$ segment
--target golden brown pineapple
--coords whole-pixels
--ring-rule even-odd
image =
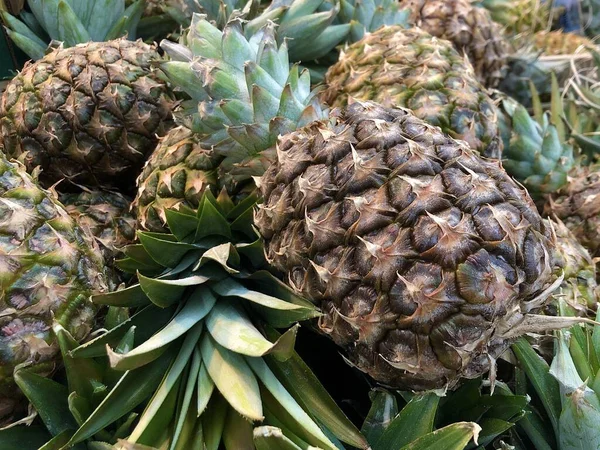
[[[325,97],[332,106],[345,106],[351,98],[359,100],[371,100],[386,106],[399,106],[411,109],[415,115],[433,125],[440,126],[443,132],[454,138],[463,140],[485,157],[500,158],[503,146],[497,122],[500,112],[481,84],[476,80],[471,64],[458,54],[449,41],[435,38],[419,28],[407,29],[397,26],[381,28],[348,47],[343,51],[338,62],[328,70],[326,77],[328,88]]]
[[[479,158],[467,145],[451,139],[403,109],[387,109],[372,103],[355,102],[330,122],[318,122],[281,138],[278,144],[278,161],[263,175],[260,184],[264,199],[255,221],[266,242],[266,255],[274,267],[286,273],[293,287],[318,303],[324,312],[318,326],[347,352],[351,361],[378,381],[401,388],[428,389],[455,385],[459,377],[475,377],[486,371],[492,361],[507,348],[522,319],[532,305],[526,302],[538,296],[551,280],[552,233],[545,226],[527,192],[502,170],[500,163]]]

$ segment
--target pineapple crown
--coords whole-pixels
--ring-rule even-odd
[[[274,0],[265,8],[260,9],[260,0],[182,0],[180,7],[166,6],[165,10],[179,23],[187,26],[192,13],[203,14],[221,30],[234,17],[242,17],[248,21],[244,27],[245,36],[249,38],[271,21],[277,24],[276,35],[280,43],[288,38],[288,51],[291,62],[311,61],[327,56],[339,45],[345,42],[354,42],[361,39],[365,32],[374,31],[384,25],[407,25],[408,11],[400,11],[397,0]]]
[[[526,186],[532,197],[536,198],[544,194],[555,192],[566,183],[568,173],[575,163],[573,147],[565,142],[564,135],[560,127],[555,125],[547,113],[540,112],[534,119],[523,106],[511,99],[504,99],[501,103],[501,109],[504,115],[501,119],[503,140],[505,141],[505,147],[503,155],[503,165],[508,173]]]
[[[137,0],[125,9],[125,0],[97,0],[87,1],[65,0],[28,0],[31,12],[22,10],[19,15],[20,20],[7,12],[4,8],[0,7],[0,14],[6,26],[7,32],[16,45],[34,60],[41,59],[44,55],[50,41],[61,41],[66,48],[90,41],[107,41],[126,35],[131,39],[135,39],[135,32],[144,8],[145,0]]]
[[[328,114],[319,101],[316,91],[312,91],[309,70],[300,70],[297,65],[290,66],[286,41],[278,45],[275,38],[275,25],[269,21],[248,40],[244,35],[244,23],[238,18],[230,20],[223,31],[206,20],[205,16],[196,14],[187,33],[183,35],[180,44],[164,41],[160,45],[170,57],[171,61],[161,63],[160,67],[174,85],[185,91],[191,98],[183,107],[178,116],[179,122],[199,135],[206,146],[225,158],[220,167],[223,177],[232,177],[237,183],[263,174],[266,162],[261,160],[275,144],[278,136],[320,119],[326,119]]]

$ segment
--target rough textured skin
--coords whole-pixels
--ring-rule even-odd
[[[42,373],[52,372],[58,347],[51,331],[53,318],[57,320],[77,339],[83,339],[90,332],[94,319],[95,309],[89,298],[91,292],[108,290],[108,281],[104,272],[102,257],[92,238],[81,229],[49,192],[42,190],[20,165],[10,162],[0,152],[0,412],[10,410],[11,399],[19,393],[12,380],[13,368],[20,363],[29,363]]]
[[[264,239],[267,259],[287,276],[293,287],[319,304],[324,314],[318,325],[347,351],[350,360],[381,383],[405,389],[429,389],[455,385],[459,377],[477,377],[511,343],[502,334],[520,321],[523,302],[537,295],[551,279],[550,251],[553,241],[528,194],[505,173],[498,162],[482,159],[465,145],[448,137],[403,109],[387,109],[372,103],[354,103],[330,123],[318,122],[282,137],[278,144],[278,162],[267,171],[260,184],[264,199],[254,219]]]
[[[532,33],[545,29],[551,23],[550,16],[551,10],[550,6],[551,2],[545,2],[538,0],[480,0],[475,3],[480,4],[490,11],[491,18],[496,22],[502,25],[509,34]]]
[[[78,225],[89,232],[99,244],[103,252],[105,260],[110,263],[118,253],[121,248],[132,243],[136,237],[136,220],[130,212],[131,206],[131,201],[122,195],[115,192],[94,190],[95,191],[87,191],[77,194],[63,194],[59,198],[67,211],[75,220]]]
[[[594,165],[582,167],[570,173],[567,184],[557,193],[549,197],[544,207],[544,214],[555,216],[561,220],[570,229],[581,244],[586,247],[592,256],[600,256],[600,177],[599,166]]]
[[[559,220],[546,219],[547,226],[552,229],[556,237],[556,246],[554,254],[555,263],[555,272],[557,276],[563,275],[564,279],[559,290],[555,293],[555,297],[563,299],[573,310],[579,316],[594,318],[597,307],[599,290],[596,280],[596,272],[595,263],[589,253],[579,242],[570,230]]]
[[[23,161],[29,172],[39,165],[43,170],[39,180],[46,187],[64,178],[86,186],[116,186],[127,188],[134,186],[135,177],[157,142],[157,134],[163,133],[170,122],[173,101],[166,85],[151,71],[151,60],[159,57],[154,48],[141,42],[131,42],[123,39],[108,42],[84,44],[65,49],[57,49],[35,63],[26,65],[22,72],[8,84],[0,102],[0,141],[4,146],[8,155]]]
[[[216,195],[217,185],[217,173],[218,163],[222,158],[213,152],[202,147],[200,137],[185,127],[178,127],[171,130],[160,142],[157,148],[149,159],[138,179],[138,193],[133,204],[141,228],[152,231],[164,231],[166,221],[165,210],[171,208],[177,208],[183,205],[192,208],[197,208],[204,192],[210,188]]]
[[[595,48],[597,44],[596,44],[587,38],[573,33],[565,33],[561,31],[539,31],[533,37],[533,44],[538,50],[542,51],[544,55],[570,55],[575,53],[579,47]]]
[[[435,38],[418,28],[406,30],[397,26],[380,28],[344,50],[338,62],[327,71],[326,82],[329,87],[325,94],[326,100],[334,106],[345,106],[350,98],[375,101],[385,106],[397,106],[409,108],[420,118],[434,125],[440,126],[444,132],[455,138],[466,141],[471,147],[487,157],[500,159],[503,146],[497,123],[500,112],[483,87],[475,78],[472,66],[454,50],[451,43],[445,40]]]
[[[476,75],[486,87],[496,87],[502,78],[509,50],[509,46],[503,35],[502,27],[491,19],[489,12],[483,8],[477,7],[471,4],[470,0],[401,0],[400,5],[404,8],[408,8],[411,12],[410,22],[423,29],[434,36],[446,39],[452,42],[458,51],[467,55],[475,70]]]

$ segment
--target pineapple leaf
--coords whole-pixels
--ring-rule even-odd
[[[432,432],[434,428],[434,421],[440,398],[434,393],[425,393],[427,394],[414,396],[400,412],[398,416],[391,422],[388,428],[384,431],[379,440],[373,443],[374,450],[396,448],[403,448],[415,440],[425,436]]]
[[[83,2],[75,0],[72,3],[79,4],[87,4],[87,10],[85,15],[77,14],[81,18],[84,25],[87,29],[92,40],[99,41],[109,40],[113,37],[107,38],[109,31],[113,24],[117,22],[124,14],[124,2],[119,0],[98,0],[91,2]],[[123,32],[113,38],[124,36]]]
[[[118,20],[114,24],[106,33],[104,40],[110,40],[118,38],[125,35],[130,39],[135,39],[136,35],[136,29],[144,11],[145,4],[143,0],[138,0],[133,3],[120,15]]]
[[[208,374],[208,373],[203,362],[200,367],[199,372],[197,386],[197,416],[199,417],[204,411],[207,408],[215,387],[214,383]],[[195,348],[194,358],[201,358],[200,352],[198,348]]]
[[[154,392],[170,363],[171,355],[167,352],[141,370],[127,371],[99,406],[73,436],[67,445],[73,445],[82,442],[126,414],[149,397]]]
[[[429,450],[434,448],[437,450],[461,450],[465,448],[472,439],[477,443],[479,433],[481,429],[476,423],[464,422],[460,422],[448,426],[430,433],[420,438],[401,448],[401,450]]]
[[[181,211],[176,211],[168,208],[165,212],[168,226],[172,233],[176,236],[178,241],[185,243],[187,239],[194,236],[198,226],[198,220],[193,214],[192,216]]]
[[[138,273],[138,280],[143,291],[154,304],[160,307],[165,308],[180,301],[186,290],[189,286],[198,286],[208,281],[209,277],[195,275],[180,279],[174,279],[170,280],[150,278]]]
[[[253,435],[254,443],[256,450],[301,450],[301,447],[298,446],[284,435],[281,429],[270,426],[262,426],[254,429]]]
[[[14,374],[14,379],[17,385],[36,409],[48,431],[55,437],[67,430],[76,430],[78,426],[70,412],[68,404],[68,390],[66,386],[27,370],[16,368]]]
[[[31,449],[35,448],[42,449],[45,443],[49,442],[53,438],[42,425],[34,424],[28,426],[23,425],[7,428],[0,430],[0,447],[4,450],[16,450]],[[68,430],[64,433],[68,434]]]
[[[129,333],[131,329],[136,329],[135,336],[138,342],[143,342],[168,323],[174,312],[175,308],[163,309],[152,306],[148,306],[135,313],[132,317],[105,333],[81,345],[69,353],[74,358],[86,358],[104,356],[106,355],[106,346],[117,347],[125,336]]]
[[[32,39],[27,36],[15,32],[7,28],[6,32],[13,42],[31,58],[35,60],[43,58],[47,45],[40,46],[37,41]]]
[[[312,419],[297,402],[275,375],[266,363],[262,358],[245,357],[246,361],[265,387],[274,398],[294,419],[304,432],[307,438],[311,444],[321,446],[326,449],[337,450],[335,446]]]
[[[225,422],[222,438],[225,449],[251,449],[253,441],[252,436],[252,424],[239,414],[232,409],[229,409]]]
[[[9,33],[15,33],[29,40],[34,44],[37,49],[41,49],[41,55],[43,56],[44,51],[47,47],[47,43],[45,42],[27,26],[22,22],[16,18],[4,11],[0,11],[0,16],[9,29]]]
[[[298,325],[291,328],[274,343],[267,340],[254,326],[244,311],[236,306],[232,301],[219,301],[210,312],[206,320],[207,327],[214,340],[224,347],[237,353],[249,356],[258,357],[271,353],[276,353],[280,355],[289,355],[294,346]]]
[[[239,271],[229,266],[229,263],[239,267],[240,260],[239,255],[233,245],[229,242],[224,244],[218,245],[211,248],[204,253],[201,258],[195,269],[196,270],[209,261],[213,261],[217,263],[227,272],[231,274],[235,274]]]
[[[225,297],[237,297],[245,299],[254,304],[259,312],[268,323],[277,328],[285,328],[290,326],[299,321],[307,320],[318,316],[319,312],[313,307],[311,308],[293,304],[275,297],[270,296],[260,292],[251,290],[231,279],[226,279],[212,286],[213,291],[219,295]]]
[[[94,382],[99,382],[102,378],[102,369],[95,361],[88,359],[76,359],[69,353],[73,350],[78,347],[78,343],[59,323],[54,323],[53,330],[56,336],[61,351],[63,362],[67,374],[69,393],[75,392],[79,396],[84,399],[88,400],[92,398],[94,389]]]
[[[209,334],[205,334],[201,342],[200,348],[207,371],[219,391],[233,408],[245,417],[251,420],[263,420],[262,406],[259,391],[258,382],[242,356],[236,354],[224,348],[212,340]]]
[[[80,43],[84,43],[92,40],[92,39],[87,31],[68,3],[63,0],[59,0],[57,16],[58,22],[58,36],[59,40],[64,42],[69,48]]]
[[[186,338],[190,335],[199,334],[203,324],[202,320],[211,310],[216,302],[216,298],[206,289],[198,288],[172,320],[161,330],[133,350],[125,354],[119,354],[108,349],[109,360],[112,368],[118,370],[131,370],[142,366],[156,359],[164,352],[168,345],[187,333]]]
[[[174,388],[176,384],[182,380],[183,383],[188,383],[181,376],[189,362],[203,330],[203,326],[201,322],[193,328],[186,336],[177,355],[174,359],[168,371],[165,375],[159,387],[146,407],[136,427],[129,438],[135,443],[146,430],[161,409],[169,394]],[[194,378],[194,384],[199,370],[199,366],[195,365],[196,373],[189,378]]]
[[[151,303],[149,299],[143,291],[139,284],[127,288],[104,294],[97,294],[92,296],[92,301],[97,304],[124,307],[137,307],[150,305]]]
[[[337,438],[358,448],[365,449],[369,447],[368,443],[352,423],[344,414],[314,374],[295,351],[290,358],[284,361],[277,360],[272,354],[265,358],[270,368],[278,379],[296,400],[306,410],[321,423],[335,434]],[[278,339],[280,335],[274,328],[265,327],[266,336],[272,340]]]
[[[370,391],[370,396],[372,403],[371,407],[361,429],[361,433],[367,438],[369,442],[374,443],[378,441],[384,432],[389,426],[392,421],[398,414],[398,407],[396,398],[393,394],[386,390],[381,388],[377,388]]]
[[[153,260],[159,265],[163,267],[174,267],[178,264],[188,251],[197,249],[197,246],[180,242],[171,242],[166,240],[160,239],[142,232],[138,233],[138,237],[144,249]]]
[[[212,397],[205,414],[203,414],[201,420],[202,420],[206,450],[218,450],[227,417],[228,411],[231,409],[223,396],[218,393]]]
[[[519,338],[511,347],[521,364],[523,369],[532,383],[545,408],[554,430],[558,430],[558,421],[561,409],[560,398],[560,390],[558,382],[550,373],[550,369],[546,362],[537,355],[529,342],[524,338]]]

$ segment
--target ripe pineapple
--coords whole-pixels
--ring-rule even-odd
[[[85,190],[79,194],[69,193],[60,195],[59,199],[69,214],[74,218],[78,225],[88,231],[98,243],[103,253],[105,261],[110,263],[123,247],[135,241],[136,220],[130,212],[131,201],[117,192]]]
[[[39,166],[42,170],[40,181],[45,188],[64,178],[84,186],[112,186],[128,189],[133,186],[135,177],[157,142],[157,134],[163,134],[170,125],[171,112],[174,102],[168,87],[152,70],[151,62],[159,57],[154,48],[140,41],[134,42],[120,39],[108,42],[83,44],[70,48],[59,48],[35,63],[29,63],[8,85],[0,101],[0,140],[9,156],[21,160],[30,171]]]
[[[546,55],[570,55],[575,54],[580,47],[587,49],[593,48],[597,45],[588,38],[572,33],[565,33],[561,31],[539,31],[533,35],[533,44],[535,48],[541,51]]]
[[[252,183],[252,175],[261,175],[265,161],[273,164],[259,181],[265,202],[256,214],[255,223],[265,238],[266,253],[275,267],[281,269],[293,287],[323,307],[320,328],[347,351],[350,360],[377,380],[403,388],[424,389],[454,385],[460,376],[478,377],[515,337],[529,330],[535,320],[523,321],[526,307],[543,304],[548,293],[543,291],[551,280],[550,252],[555,244],[525,190],[508,177],[498,162],[482,159],[464,143],[455,141],[413,115],[409,110],[387,108],[371,103],[357,102],[333,117],[310,89],[309,73],[288,65],[285,43],[276,48],[273,28],[268,26],[247,41],[240,21],[231,21],[222,33],[197,15],[185,40],[189,47],[165,42],[164,51],[180,58],[160,65],[169,79],[198,101],[187,127],[197,134],[198,147],[211,150],[223,160],[217,163],[218,184],[222,183],[221,174],[228,174],[234,190]],[[145,176],[139,179],[139,191],[144,193],[153,171],[165,173],[168,168],[159,166],[165,154],[150,157]],[[182,200],[179,214],[171,214],[173,220],[191,213]]]
[[[399,106],[411,109],[415,115],[431,124],[440,126],[443,132],[455,138],[468,142],[471,147],[487,157],[500,158],[503,146],[497,123],[498,110],[484,88],[475,78],[472,66],[454,50],[450,42],[436,38],[417,28],[406,30],[397,26],[382,28],[343,50],[338,63],[331,67],[326,75],[327,90],[325,97],[332,106],[345,106],[351,98],[359,100],[373,100],[385,106]]]
[[[58,347],[51,330],[53,320],[57,321],[74,336],[81,340],[87,336],[94,322],[95,308],[89,300],[90,293],[107,291],[111,285],[104,268],[104,263],[98,248],[91,237],[71,218],[51,193],[45,191],[28,175],[20,164],[10,162],[0,151],[0,417],[8,413],[17,405],[18,392],[13,383],[13,370],[16,365],[23,363],[39,373],[47,374],[53,371]]]
[[[411,11],[410,22],[423,29],[434,36],[451,41],[459,52],[466,54],[472,64],[479,79],[486,87],[496,87],[503,77],[509,48],[500,25],[492,20],[488,11],[482,8],[477,7],[468,0],[400,0],[400,6]]]
[[[551,1],[535,0],[481,0],[476,3],[490,11],[491,18],[496,22],[502,25],[509,34],[532,33],[546,29],[551,24]]]
[[[61,42],[64,47],[70,47],[91,41],[101,42],[115,39],[125,36],[135,41],[137,26],[144,10],[144,0],[134,0],[127,8],[124,0],[111,0],[110,2],[98,0],[90,0],[73,2],[69,1],[43,0],[30,0],[26,2],[32,12],[22,10],[19,15],[20,20],[0,8],[0,16],[6,25],[8,34],[17,46],[34,60],[43,58],[51,41]]]

